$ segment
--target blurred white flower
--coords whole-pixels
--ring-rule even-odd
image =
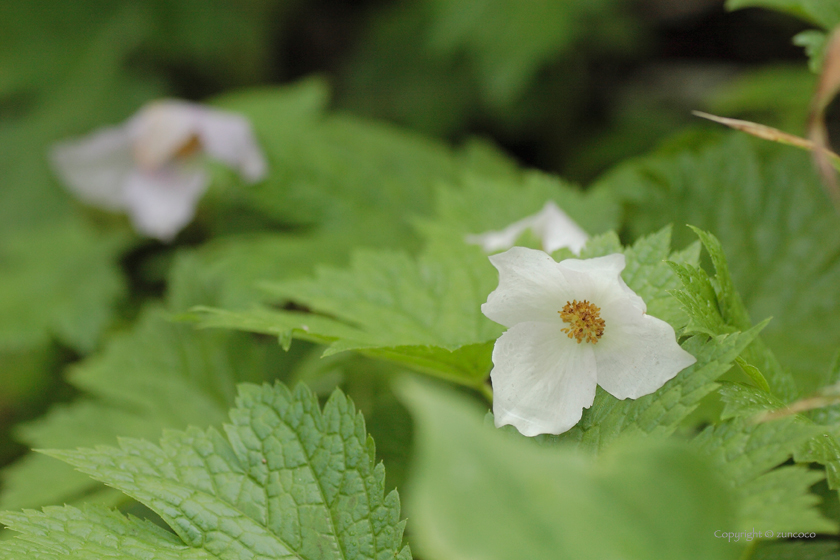
[[[543,433],[560,434],[570,429],[581,419],[583,409],[592,405],[597,384],[618,399],[635,398],[652,393],[697,360],[678,345],[673,328],[665,322],[647,315],[644,301],[625,284],[620,275],[625,266],[625,255],[617,254],[585,260],[569,259],[557,263],[545,252],[521,247],[516,247],[489,258],[500,274],[499,287],[490,294],[482,309],[485,316],[509,328],[494,345],[492,379],[495,422],[497,427],[512,423],[523,435],[532,436]]]
[[[587,233],[582,229],[564,212],[552,201],[548,201],[539,212],[515,222],[500,231],[492,231],[481,234],[467,235],[466,239],[467,243],[478,245],[487,253],[491,253],[511,248],[519,237],[530,228],[540,240],[544,251],[550,253],[567,246],[573,253],[578,254],[588,239]]]
[[[237,114],[212,109],[196,104],[173,100],[149,103],[122,125],[101,130],[83,138],[61,143],[52,148],[51,159],[56,172],[73,193],[87,203],[109,210],[127,212],[135,228],[143,234],[168,242],[193,219],[198,201],[208,187],[209,178],[197,156],[202,153],[235,169],[248,181],[257,182],[266,176],[267,164],[255,139],[248,120]]]

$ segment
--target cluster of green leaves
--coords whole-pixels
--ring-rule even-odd
[[[2,508],[43,508],[0,514],[16,537],[0,541],[0,558],[304,558],[311,559],[412,558],[402,531],[424,558],[716,558],[830,558],[840,556],[833,542],[735,543],[714,534],[752,529],[836,533],[840,522],[840,415],[835,408],[772,420],[766,415],[839,378],[840,360],[828,367],[840,339],[832,320],[840,311],[839,225],[803,155],[734,137],[687,135],[644,158],[625,163],[584,191],[553,176],[523,169],[487,143],[472,141],[459,150],[395,127],[329,111],[325,83],[313,78],[285,88],[265,88],[224,95],[211,103],[249,117],[270,163],[269,179],[246,189],[231,171],[213,167],[213,185],[181,243],[169,248],[143,243],[119,220],[83,207],[61,192],[44,162],[50,143],[126,117],[142,102],[168,92],[166,80],[127,68],[141,51],[162,67],[188,66],[199,75],[218,72],[227,85],[253,82],[266,71],[270,14],[281,18],[295,4],[256,0],[240,11],[223,2],[85,2],[52,6],[57,31],[27,53],[31,11],[23,7],[1,9],[17,33],[0,33],[0,109],[10,117],[0,128],[0,344],[3,386],[32,392],[60,360],[60,346],[80,357],[65,376],[76,396],[16,429],[18,440],[37,450],[3,470]],[[582,259],[620,252],[627,257],[623,280],[647,302],[648,313],[670,323],[696,362],[650,396],[620,401],[600,389],[578,425],[565,434],[525,439],[512,428],[497,430],[486,420],[493,344],[503,329],[479,312],[498,275],[469,234],[495,231],[536,212],[552,199],[592,235]],[[618,16],[622,2],[550,2],[536,9],[519,2],[416,0],[377,12],[382,18],[341,92],[346,107],[373,99],[377,112],[449,133],[482,110],[516,128],[547,108],[534,85],[551,77],[544,69],[577,64],[568,53],[583,43],[631,45],[632,24]],[[794,116],[804,111],[802,68],[753,76],[718,99],[722,107]],[[819,0],[732,1],[729,8],[758,4],[794,12],[827,29],[840,17],[833,5]],[[396,487],[405,482],[409,526],[402,521]],[[394,96],[365,95],[370,80]],[[1,391],[0,406],[12,406],[19,392]],[[147,295],[165,285],[163,302]],[[407,53],[408,35],[423,47]],[[699,225],[696,242],[683,223]],[[82,34],[79,17],[97,31]],[[576,73],[561,80],[574,90]]]
[[[372,12],[348,63],[342,70],[337,102],[352,111],[397,122],[434,135],[452,137],[480,122],[513,141],[525,135],[538,135],[544,143],[572,148],[566,135],[573,129],[586,133],[588,128],[577,119],[591,101],[586,92],[594,85],[587,60],[612,55],[626,58],[642,51],[646,29],[625,0],[554,0],[529,5],[513,0],[413,0],[391,4],[385,9]],[[656,130],[655,136],[673,130],[673,122]],[[598,153],[592,158],[603,166],[604,153]],[[553,158],[551,150],[545,150],[544,157]]]
[[[675,223],[675,244],[679,246],[691,240],[692,233],[681,224],[690,224],[715,233],[724,249],[732,256],[727,266],[732,285],[723,289],[731,292],[736,287],[746,309],[730,323],[740,331],[746,326],[745,313],[758,322],[773,317],[761,335],[782,366],[792,374],[797,393],[806,394],[826,384],[826,372],[840,341],[840,335],[834,327],[840,306],[840,234],[835,213],[806,154],[735,135],[689,147],[674,145],[654,154],[621,165],[600,180],[598,186],[616,191],[629,203],[627,223],[633,237],[661,228],[664,224]],[[787,401],[793,394],[779,386],[780,396]]]
[[[399,520],[399,499],[396,491],[384,495],[384,466],[374,464],[374,441],[366,435],[363,418],[341,392],[335,392],[322,411],[313,395],[301,385],[293,394],[283,386],[240,385],[237,403],[224,436],[215,429],[166,432],[159,446],[137,439],[122,439],[119,446],[49,453],[95,478],[130,495],[158,514],[174,530],[174,535],[146,521],[126,517],[93,505],[80,509],[70,506],[46,508],[43,512],[6,513],[2,521],[23,536],[4,543],[0,555],[5,558],[35,557],[46,558],[154,557],[159,558],[386,558],[411,559],[410,550],[401,545],[403,525]]]

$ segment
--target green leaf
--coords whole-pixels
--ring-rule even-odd
[[[749,418],[735,418],[718,425],[707,428],[691,442],[703,454],[714,462],[716,471],[728,480],[739,495],[739,530],[749,530],[755,527],[773,527],[773,531],[837,532],[837,524],[824,518],[817,507],[820,498],[809,492],[809,488],[824,477],[823,473],[810,469],[805,465],[777,467],[793,456],[797,449],[824,430],[820,427],[794,418],[786,418],[770,422],[757,424]]]
[[[145,311],[131,331],[113,338],[102,353],[88,359],[73,368],[68,380],[85,395],[74,403],[55,406],[46,416],[16,428],[17,437],[30,447],[36,448],[112,444],[120,436],[152,438],[165,428],[183,428],[189,425],[221,425],[235,395],[235,384],[244,380],[260,381],[264,378],[273,345],[258,345],[241,333],[197,332],[189,326],[170,323],[167,312],[153,308]],[[76,500],[99,488],[94,482],[46,456],[31,454],[5,469],[1,505],[5,508],[29,507]],[[117,497],[102,497],[106,504]]]
[[[684,266],[674,263],[669,263],[682,281],[683,289],[674,292],[690,316],[690,325],[695,331],[714,335],[749,329],[751,322],[740,296],[733,284],[725,256],[719,241],[713,235],[693,227],[711,258],[716,273],[714,278],[709,278],[705,271],[689,265]],[[788,372],[784,371],[772,352],[757,338],[736,361],[742,370],[757,386],[766,391],[774,391],[784,399],[791,399],[797,394],[794,382]],[[768,319],[761,323],[762,328],[768,323]]]
[[[58,507],[45,507],[43,512],[28,510],[20,513],[4,512],[0,515],[0,521],[13,531],[20,534],[19,538],[5,539],[0,546],[0,558],[36,558],[40,560],[62,560],[66,559],[97,560],[104,558],[119,560],[139,560],[151,558],[158,560],[209,560],[213,557],[203,550],[188,547],[170,532],[148,521],[129,518],[101,507],[86,506],[81,510],[70,506]]]
[[[295,367],[289,379],[289,385],[304,384],[315,392],[320,400],[325,400],[338,386],[355,404],[365,418],[368,431],[377,443],[377,456],[387,465],[386,489],[401,488],[410,467],[412,435],[412,423],[407,411],[397,399],[392,388],[392,383],[402,371],[398,366],[383,360],[373,359],[347,352],[322,358],[322,348],[314,347]]]
[[[49,226],[6,234],[0,238],[0,348],[18,348],[41,345],[55,337],[65,344],[83,353],[92,351],[105,327],[113,320],[115,302],[125,291],[124,280],[114,261],[125,245],[125,238],[104,236],[80,221],[64,220]]]
[[[204,551],[208,556],[234,559],[261,558],[325,560],[329,559],[396,558],[411,560],[410,550],[401,546],[404,522],[399,522],[400,508],[396,490],[384,496],[384,467],[374,462],[374,442],[365,432],[364,420],[340,390],[334,393],[321,411],[314,395],[301,384],[293,393],[278,383],[273,387],[242,384],[224,436],[214,429],[165,432],[159,447],[144,440],[121,438],[119,448],[100,446],[96,448],[47,452],[93,477],[132,496],[156,512],[189,548]],[[62,541],[62,526],[57,524],[49,535],[26,536],[40,554],[54,549],[50,537]],[[99,543],[81,543],[77,557],[89,558]],[[120,541],[113,539],[109,543],[114,549]],[[8,559],[11,553],[0,544]]]
[[[305,306],[311,313],[262,309],[236,312],[199,308],[196,312],[200,326],[233,328],[277,335],[288,344],[291,336],[330,345],[324,355],[350,350],[398,362],[422,371],[471,386],[481,385],[489,373],[492,344],[503,329],[483,316],[480,307],[497,283],[495,270],[478,247],[468,246],[459,238],[446,238],[444,233],[430,243],[426,251],[416,260],[403,253],[363,250],[356,251],[347,270],[330,267],[319,267],[315,278],[288,281],[271,285],[269,290],[278,298]]]
[[[727,0],[726,5],[727,9],[732,10],[750,7],[763,7],[787,13],[807,20],[829,30],[840,24],[840,6],[832,0]]]
[[[825,55],[825,49],[827,45],[828,37],[827,33],[815,30],[807,30],[801,32],[794,36],[792,41],[795,45],[803,47],[809,59],[809,70],[815,74],[819,74],[823,66]]]
[[[697,362],[684,370],[654,393],[635,400],[619,400],[598,387],[594,403],[589,409],[585,409],[581,421],[568,432],[559,436],[539,436],[543,442],[575,442],[582,447],[595,450],[603,449],[614,442],[623,434],[650,434],[664,436],[672,434],[683,420],[697,407],[702,399],[718,387],[717,379],[731,368],[736,358],[757,337],[760,327],[756,327],[746,332],[714,337],[710,339],[703,335],[692,336],[682,344],[684,349],[696,357]]]
[[[838,441],[836,425],[828,427],[811,420],[805,416],[797,415],[797,419],[816,430],[818,434],[793,451],[794,459],[800,463],[818,463],[824,466],[829,489],[840,489],[840,441]],[[752,387],[730,382],[724,383],[719,390],[722,400],[725,404],[721,417],[722,419],[737,418],[750,418],[770,410],[780,410],[785,408],[785,404],[770,394]]]
[[[757,144],[741,135],[728,136],[695,152],[654,155],[623,165],[601,181],[600,188],[608,187],[628,200],[630,215],[627,222],[633,237],[657,230],[668,223],[693,224],[716,235],[726,255],[732,282],[742,298],[751,319],[758,322],[772,316],[773,320],[762,333],[762,339],[773,352],[784,369],[791,371],[800,394],[816,390],[840,342],[840,332],[835,327],[836,317],[840,315],[840,220],[828,201],[807,154],[777,146]],[[687,228],[677,228],[674,233],[676,247],[694,239]],[[748,360],[770,378],[765,364]]]
[[[171,323],[171,311],[158,306],[144,308],[132,328],[109,339],[102,351],[73,366],[68,374],[68,382],[83,394],[74,402],[56,405],[46,416],[16,427],[16,437],[29,447],[40,448],[113,444],[119,436],[154,438],[165,428],[184,428],[189,425],[221,425],[234,401],[237,382],[260,381],[274,377],[296,358],[295,353],[285,353],[269,341],[258,341],[244,333],[200,332],[190,326]],[[0,508],[29,507],[88,499],[110,504],[122,498],[111,490],[103,492],[101,486],[59,462],[40,454],[30,454],[4,469]],[[183,256],[176,260],[170,282],[169,310],[181,310],[200,301],[214,301],[213,285],[194,264],[194,259]]]
[[[688,317],[670,291],[679,286],[680,280],[667,264],[668,259],[690,264],[699,262],[699,245],[693,245],[681,252],[671,253],[671,227],[666,227],[658,232],[638,239],[633,245],[624,250],[627,265],[621,276],[629,287],[644,299],[647,307],[647,313],[671,324],[677,331],[687,323]],[[591,254],[587,245],[587,255]]]
[[[415,474],[408,498],[414,547],[428,558],[505,560],[573,558],[585,559],[623,558],[628,560],[661,558],[704,559],[738,558],[742,547],[713,537],[715,529],[734,526],[733,507],[728,492],[704,461],[676,443],[650,439],[632,441],[616,447],[594,460],[566,447],[542,448],[483,425],[482,410],[454,394],[418,381],[404,381],[400,393],[415,419],[417,444]]]
[[[289,226],[322,226],[336,235],[342,235],[349,229],[360,228],[369,234],[392,237],[391,247],[405,245],[416,239],[416,235],[405,215],[426,215],[432,211],[435,186],[455,182],[464,170],[454,153],[445,145],[388,125],[345,115],[324,115],[322,111],[327,97],[322,82],[309,80],[291,87],[253,91],[219,100],[226,109],[238,111],[250,118],[268,158],[271,172],[264,182],[224,192],[230,203],[240,204]]]

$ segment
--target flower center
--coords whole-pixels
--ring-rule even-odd
[[[202,146],[201,142],[197,135],[193,134],[188,139],[177,151],[174,155],[172,159],[185,159],[195,154],[201,150]]]
[[[578,344],[584,341],[594,344],[602,337],[605,327],[605,321],[599,317],[600,308],[585,300],[580,302],[574,300],[571,302],[567,302],[561,311],[558,311],[563,321],[571,326],[561,330],[567,334],[570,339],[576,339]]]

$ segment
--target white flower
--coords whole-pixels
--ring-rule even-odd
[[[93,205],[109,210],[127,212],[139,232],[168,242],[192,220],[198,201],[208,187],[209,177],[195,156],[201,152],[234,168],[248,181],[257,182],[266,176],[267,165],[247,120],[242,116],[181,101],[167,100],[150,103],[122,125],[101,130],[83,138],[58,144],[52,149],[51,158],[58,175],[79,198]]]
[[[532,436],[543,433],[560,434],[570,429],[581,419],[583,409],[592,405],[597,384],[618,399],[635,398],[652,393],[697,360],[677,344],[673,328],[665,322],[647,315],[644,301],[625,284],[620,275],[625,266],[625,255],[617,254],[585,260],[569,259],[557,263],[543,251],[516,247],[489,258],[499,272],[499,286],[482,306],[484,315],[509,328],[494,345],[492,378],[495,422],[497,427],[512,423],[523,435]]]
[[[578,254],[588,239],[588,235],[565,213],[552,201],[548,201],[539,212],[515,222],[500,231],[492,231],[481,234],[467,235],[466,241],[471,244],[480,245],[486,253],[490,253],[511,248],[517,240],[527,229],[531,229],[541,241],[543,250],[550,253],[567,246],[573,253]]]

